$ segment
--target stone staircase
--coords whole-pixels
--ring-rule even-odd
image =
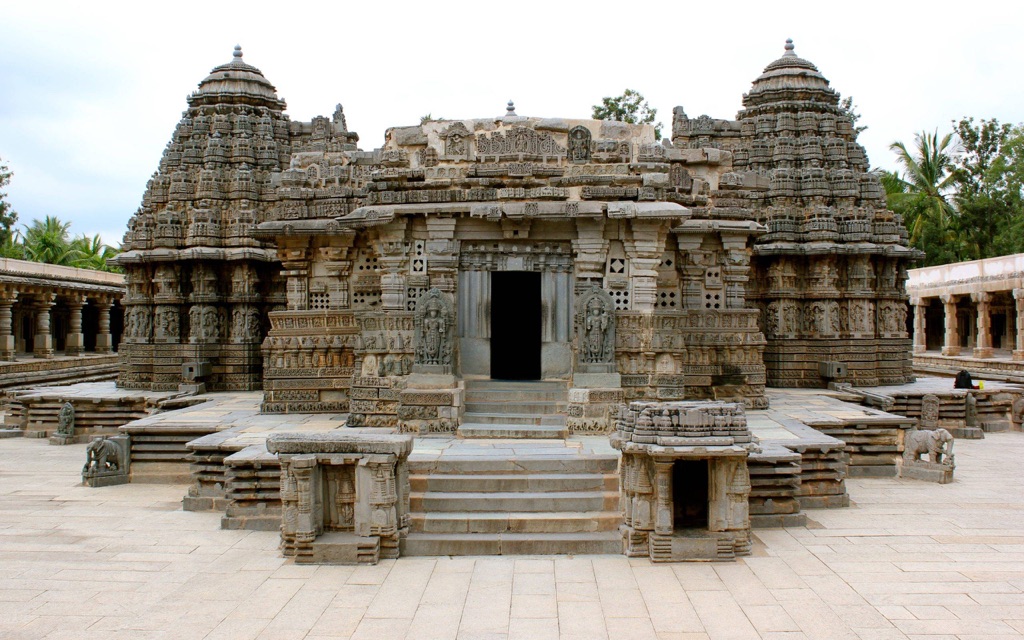
[[[567,434],[565,413],[567,405],[566,383],[555,381],[527,381],[467,380],[465,391],[465,410],[458,434],[466,438],[565,438]]]
[[[413,556],[576,554],[619,554],[621,549],[617,454],[582,454],[567,448],[564,453],[530,454],[510,457],[480,456],[420,460],[410,459],[411,509],[410,534],[402,541],[401,554]]]

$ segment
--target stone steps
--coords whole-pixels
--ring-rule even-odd
[[[404,555],[492,555],[620,553],[621,547],[617,455],[578,454],[572,449],[556,447],[550,454],[506,458],[476,457],[456,457],[431,460],[410,460],[410,534],[401,542]]]
[[[622,550],[621,536],[616,530],[580,533],[499,533],[459,534],[411,533],[400,542],[402,556],[455,556],[478,555],[569,555],[592,554],[620,554]]]
[[[474,399],[465,401],[465,411],[475,413],[509,413],[532,414],[542,414],[546,415],[563,413],[569,404],[565,401],[551,400],[543,400],[532,396],[527,400],[520,401],[512,400],[482,400],[473,395]]]
[[[464,423],[457,429],[457,434],[464,438],[525,439],[565,439],[567,435],[566,425],[508,424],[496,424]]]
[[[411,520],[411,530],[420,533],[488,534],[499,533],[579,533],[605,531],[616,531],[623,520],[619,511],[581,512],[570,511],[562,512],[514,512],[436,512],[414,514]]]
[[[463,414],[463,424],[494,424],[543,425],[565,425],[566,419],[564,415],[553,414],[549,415],[530,413],[481,413],[468,411]]]

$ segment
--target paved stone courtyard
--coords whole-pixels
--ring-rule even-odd
[[[90,490],[79,485],[85,445],[52,447],[37,439],[0,439],[0,638],[581,638],[657,638],[663,640],[710,638],[929,638],[1024,638],[1024,474],[1024,433],[1000,433],[979,441],[958,441],[956,483],[944,486],[896,479],[854,479],[847,481],[854,505],[847,509],[809,511],[809,527],[784,530],[755,530],[754,556],[733,563],[658,565],[618,556],[399,559],[373,567],[297,566],[279,556],[277,532],[220,531],[218,513],[187,513],[179,509],[185,486],[131,485]]]

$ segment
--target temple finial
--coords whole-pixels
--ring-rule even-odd
[[[791,38],[786,40],[784,57],[786,56],[793,57],[797,56],[794,51],[795,47]]]
[[[242,55],[242,51],[241,46],[236,44],[234,48],[233,55],[234,59],[235,58],[241,59],[243,54]]]
[[[510,99],[507,104],[505,117],[517,117],[517,114],[515,112],[515,107],[513,101]]]

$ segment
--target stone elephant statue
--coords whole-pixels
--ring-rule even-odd
[[[121,450],[117,443],[105,438],[97,438],[90,442],[87,448],[87,461],[83,469],[84,473],[99,473],[118,470],[122,467],[121,456]]]
[[[903,457],[905,461],[914,461],[919,460],[922,454],[927,454],[930,462],[935,463],[948,463],[952,461],[953,437],[946,429],[939,428],[932,430],[922,430],[914,429],[906,432],[905,437]]]

